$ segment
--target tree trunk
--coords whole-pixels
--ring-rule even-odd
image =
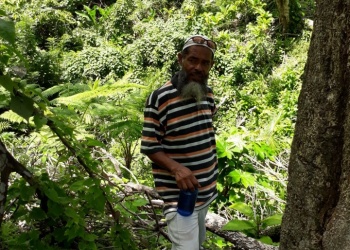
[[[317,1],[314,29],[309,50],[308,59],[305,69],[302,89],[300,94],[298,106],[298,113],[289,166],[289,176],[287,192],[287,204],[282,224],[280,249],[334,250],[349,249],[350,243],[350,188],[349,184],[350,164],[350,117],[349,94],[350,72],[350,0],[319,0]]]

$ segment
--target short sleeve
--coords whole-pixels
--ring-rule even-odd
[[[148,155],[158,152],[163,150],[161,143],[163,135],[162,127],[160,123],[159,113],[158,109],[159,103],[158,98],[157,91],[154,91],[148,98],[145,105],[144,114],[144,118],[142,134],[141,145],[141,153]]]

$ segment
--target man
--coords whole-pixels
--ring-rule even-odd
[[[205,239],[205,217],[207,213],[209,204],[216,198],[217,163],[215,137],[212,121],[213,116],[216,110],[212,90],[207,85],[210,69],[212,68],[216,44],[207,37],[200,35],[195,35],[186,40],[182,50],[178,55],[178,61],[182,69],[173,76],[171,80],[151,94],[147,100],[144,115],[144,125],[142,135],[141,152],[147,155],[152,160],[152,170],[156,189],[165,202],[164,213],[167,221],[169,236],[172,242],[172,250],[199,250]],[[198,189],[198,194],[194,211],[191,216],[185,217],[177,213],[177,204],[180,190],[193,190]]]

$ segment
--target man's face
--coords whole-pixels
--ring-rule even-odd
[[[178,58],[179,63],[181,66],[183,71],[187,73],[188,79],[187,77],[188,82],[196,82],[202,84],[206,84],[209,76],[209,72],[213,64],[213,58],[211,50],[205,47],[201,46],[192,46],[187,49],[189,49],[189,53],[183,56],[180,52]]]

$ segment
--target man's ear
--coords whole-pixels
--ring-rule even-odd
[[[183,61],[183,57],[181,52],[179,53],[178,54],[178,63],[182,66]]]

